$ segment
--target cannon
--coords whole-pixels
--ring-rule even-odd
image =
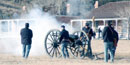
[[[88,37],[84,31],[76,31],[72,34],[69,34],[69,41],[70,41],[67,47],[69,54],[70,55],[71,55],[75,58],[84,58],[85,57],[87,52],[87,46],[88,48],[86,40],[87,41],[88,41]],[[50,30],[47,34],[45,38],[45,40],[44,44],[46,53],[51,57],[61,58],[60,57],[62,56],[61,51],[61,43],[59,43],[60,31],[56,29],[52,29],[54,30]],[[80,35],[83,34],[82,36]]]

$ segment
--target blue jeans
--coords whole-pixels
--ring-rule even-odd
[[[114,54],[112,48],[113,50],[113,42],[104,42],[104,62],[108,62],[108,49],[110,52],[110,56],[111,62],[114,62]]]
[[[91,58],[92,54],[91,44],[91,40],[87,41],[88,45],[87,52],[88,56],[90,56]]]
[[[62,51],[62,56],[65,58],[69,58],[69,54],[67,48],[67,46],[69,42],[62,42],[61,46],[62,45],[61,47]]]
[[[100,33],[98,33],[98,40],[100,37]]]
[[[28,58],[31,47],[31,45],[24,45],[23,43],[23,56],[24,58]]]
[[[112,50],[113,52],[114,57],[115,56],[116,48],[117,47],[113,46]]]

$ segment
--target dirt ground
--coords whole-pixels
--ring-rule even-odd
[[[56,58],[51,58],[47,55],[45,54],[38,56],[31,56],[27,59],[23,59],[21,56],[17,55],[10,54],[4,53],[0,53],[0,65],[130,65],[130,49],[129,51],[130,47],[130,40],[120,40],[118,44],[117,50],[115,58],[115,62],[113,63],[109,63],[111,62],[105,63],[103,60],[103,54],[98,56],[102,59],[97,60],[95,59],[92,60],[88,58],[82,59],[74,59],[72,56],[70,59]],[[93,54],[95,54],[103,52],[104,49],[103,42],[102,40],[92,40],[92,46]],[[1,47],[0,50],[2,50]]]

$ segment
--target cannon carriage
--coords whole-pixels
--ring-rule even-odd
[[[71,55],[75,58],[84,58],[85,57],[87,52],[87,46],[88,48],[86,40],[87,41],[88,41],[88,37],[84,31],[75,31],[74,33],[69,35],[69,43],[67,47],[68,51],[69,51],[69,55]],[[54,30],[50,30],[47,34],[45,38],[45,44],[44,44],[46,52],[50,57],[54,57],[59,58],[62,56],[61,51],[61,43],[59,43],[60,31],[56,29],[52,29]],[[82,37],[81,35],[82,33]]]

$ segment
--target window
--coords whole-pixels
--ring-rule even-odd
[[[0,25],[1,25],[0,29],[1,27],[1,32],[8,32],[8,22],[7,21],[3,21],[3,23],[2,21]]]

